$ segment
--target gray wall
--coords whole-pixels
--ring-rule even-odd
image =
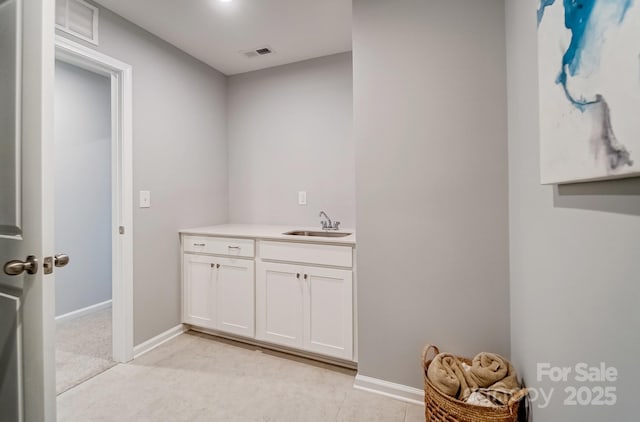
[[[100,45],[96,49],[133,66],[133,127],[134,239],[134,343],[138,344],[180,323],[179,228],[224,223],[227,219],[227,172],[225,76],[156,37],[105,9],[100,9]],[[137,208],[139,190],[150,190],[152,207],[148,209]]]
[[[53,158],[55,166],[55,250],[69,254],[73,260],[73,264],[56,273],[56,315],[61,315],[111,299],[111,151],[111,82],[109,78],[60,62],[56,62],[55,89],[55,149]]]
[[[435,343],[443,349],[468,356],[485,350],[509,355],[509,316],[506,115],[504,4],[502,0],[471,1],[467,0],[354,0],[354,127],[356,147],[356,195],[360,374],[419,388],[423,386],[419,356],[425,343]]]
[[[537,3],[529,0],[508,0],[506,4],[509,117],[509,183],[511,282],[512,357],[530,388],[556,388],[548,409],[537,408],[543,401],[533,403],[533,420],[538,422],[573,421],[637,421],[638,381],[640,377],[640,258],[640,179],[634,179],[556,187],[539,185],[539,165],[536,12]],[[557,383],[537,381],[537,364],[546,362],[556,366],[573,366],[581,361],[595,366],[602,362],[619,369],[619,380],[614,383]],[[567,394],[563,391],[567,385],[592,387],[610,385],[617,388],[617,406],[563,406]]]
[[[323,209],[334,219],[341,221],[343,226],[355,227],[355,199],[354,148],[352,137],[352,58],[349,52],[230,77],[228,88],[229,180],[229,213],[231,222],[319,226],[318,212]],[[300,206],[297,202],[297,191],[307,191],[308,206]]]

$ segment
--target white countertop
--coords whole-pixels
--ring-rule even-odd
[[[216,236],[278,240],[284,240],[311,243],[321,243],[356,245],[356,235],[354,229],[346,228],[338,230],[337,232],[348,233],[352,233],[344,237],[331,237],[284,235],[283,233],[296,230],[313,231],[323,231],[318,227],[289,226],[269,225],[245,224],[226,224],[194,228],[180,230],[181,234],[191,235]]]

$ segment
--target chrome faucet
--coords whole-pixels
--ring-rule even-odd
[[[319,216],[319,217],[323,217],[327,220],[321,220],[321,225],[323,230],[339,230],[339,228],[340,222],[338,221],[332,222],[332,221],[329,217],[324,211],[320,211]]]

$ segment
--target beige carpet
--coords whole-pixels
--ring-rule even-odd
[[[56,340],[56,389],[59,394],[103,372],[116,364],[112,359],[112,338],[111,307],[82,317],[57,323]]]
[[[127,364],[120,364],[58,396],[58,422],[313,422],[424,422],[424,407],[353,389],[355,372],[229,341],[225,341],[198,334],[189,333],[181,335]],[[421,372],[417,362],[416,371]]]

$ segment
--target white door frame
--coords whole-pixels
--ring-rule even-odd
[[[55,42],[56,48],[56,59],[111,78],[112,160],[112,305],[113,339],[113,359],[117,362],[127,362],[133,359],[133,210],[132,155],[132,66],[58,35]]]

